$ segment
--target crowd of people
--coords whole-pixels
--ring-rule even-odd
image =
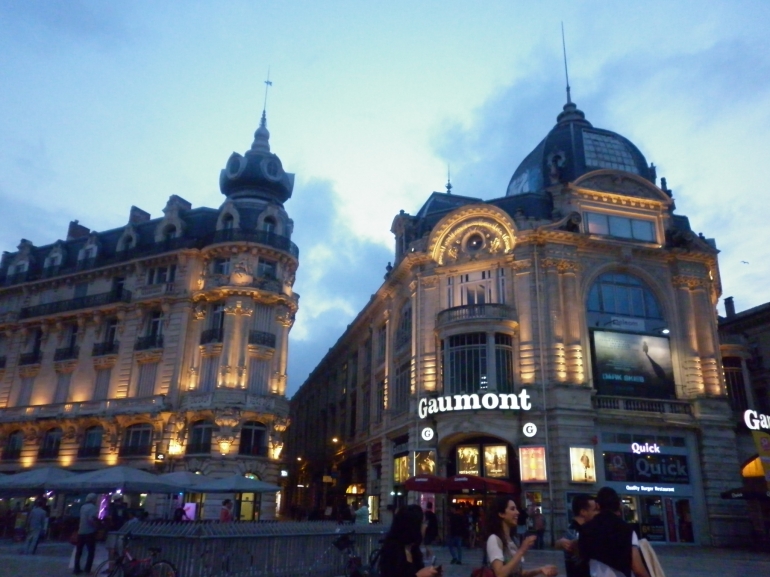
[[[572,520],[563,536],[554,545],[563,551],[567,577],[651,577],[648,565],[653,567],[652,577],[663,573],[646,540],[640,540],[633,527],[622,519],[620,496],[612,489],[605,486],[596,496],[578,495],[572,501]],[[549,564],[530,568],[524,566],[524,555],[530,550],[542,545],[546,519],[539,508],[530,513],[520,509],[512,497],[496,496],[487,511],[479,510],[476,517],[456,503],[452,504],[448,518],[446,541],[453,564],[462,564],[463,544],[473,545],[470,537],[471,529],[483,527],[484,564],[497,577],[554,577],[560,573],[557,567]],[[440,577],[441,569],[432,550],[438,536],[438,521],[431,502],[424,509],[418,504],[404,506],[396,511],[380,552],[379,569],[381,577]],[[531,517],[531,530],[522,533],[518,530],[525,525],[525,517]]]

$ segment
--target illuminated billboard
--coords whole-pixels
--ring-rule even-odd
[[[541,446],[535,447],[519,447],[520,474],[522,482],[547,482],[547,477],[545,455],[545,447]]]
[[[394,457],[394,463],[393,474],[394,483],[399,484],[403,483],[410,477],[409,470],[409,455],[402,455],[404,456]]]
[[[570,447],[571,481],[578,483],[596,483],[596,467],[593,448],[583,447]]]
[[[661,337],[606,331],[593,331],[594,373],[595,386],[599,394],[636,397],[661,398],[675,398],[675,388],[669,339]]]
[[[473,475],[480,476],[479,448],[478,445],[457,446],[457,474],[462,475]]]
[[[484,453],[484,476],[492,478],[504,478],[508,477],[508,454],[506,445],[484,445],[483,449]]]
[[[431,450],[426,450],[424,451],[419,451],[415,452],[415,475],[424,475],[426,474],[435,475],[436,471],[436,464],[435,451]]]

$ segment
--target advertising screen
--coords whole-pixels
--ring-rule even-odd
[[[457,474],[462,475],[473,475],[480,476],[479,447],[478,445],[471,445],[467,446],[457,446]]]
[[[403,456],[395,457],[394,460],[394,481],[397,485],[403,483],[410,477],[409,472],[409,458],[408,454]]]
[[[592,332],[594,348],[594,377],[596,389],[601,394],[637,397],[660,398],[675,398],[675,391],[672,362],[669,342],[667,338],[645,335],[603,331]]]
[[[436,469],[435,451],[431,450],[425,451],[417,451],[415,454],[415,475],[424,475],[426,474],[435,475]]]
[[[571,481],[573,482],[596,483],[596,472],[593,448],[585,447],[570,447]]]
[[[520,473],[522,482],[543,482],[547,481],[546,465],[545,460],[545,447],[540,446],[538,447],[519,447]]]
[[[484,476],[494,478],[503,478],[508,477],[508,458],[506,445],[484,445]]]
[[[652,482],[672,484],[690,484],[687,456],[681,455],[639,454],[621,452],[604,452],[605,477],[607,481],[622,482],[635,482],[639,483]]]

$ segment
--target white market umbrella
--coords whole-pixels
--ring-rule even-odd
[[[63,491],[70,491],[104,493],[120,489],[124,492],[143,493],[172,493],[180,491],[181,487],[170,482],[161,480],[157,475],[138,469],[126,466],[115,466],[86,473],[52,484],[51,487]]]
[[[229,477],[204,482],[194,485],[195,492],[204,493],[253,493],[276,492],[281,489],[279,486],[249,478],[237,474]]]
[[[189,492],[193,492],[197,485],[203,482],[212,481],[212,478],[201,474],[198,474],[187,471],[179,471],[175,472],[167,473],[158,476],[158,479],[179,486],[178,490],[184,490]]]
[[[33,492],[51,489],[53,484],[77,476],[73,472],[57,467],[49,467],[36,468],[12,475],[3,475],[0,479],[0,491],[25,490],[23,491]]]

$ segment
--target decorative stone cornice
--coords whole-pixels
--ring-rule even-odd
[[[541,261],[543,268],[547,269],[551,268],[556,269],[559,273],[572,272],[578,272],[580,269],[580,264],[575,261],[563,259],[547,258]]]
[[[19,374],[21,378],[34,378],[39,374],[40,370],[40,364],[35,364],[33,365],[25,365],[19,367]]]
[[[241,300],[237,300],[235,306],[224,307],[224,314],[229,315],[251,317],[255,309],[247,307],[244,307]]]
[[[71,359],[73,360],[60,361],[54,363],[55,372],[58,374],[65,374],[74,372],[77,367],[78,363],[78,359]]]
[[[708,280],[709,279],[690,276],[677,275],[672,278],[672,284],[678,288],[687,288],[691,289],[704,288],[709,288],[712,282]]]
[[[150,351],[140,351],[135,353],[135,359],[139,364],[159,362],[162,358],[162,350],[154,350]]]

